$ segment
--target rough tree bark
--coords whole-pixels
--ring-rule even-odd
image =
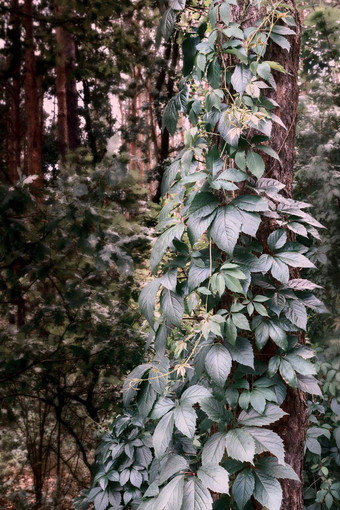
[[[273,123],[270,146],[274,148],[280,157],[280,162],[268,156],[263,157],[267,170],[264,177],[276,179],[285,185],[283,192],[290,199],[293,194],[293,171],[295,155],[295,136],[299,93],[298,80],[299,57],[301,36],[301,25],[298,11],[294,0],[289,0],[285,3],[290,6],[296,25],[294,29],[297,35],[288,37],[291,47],[289,52],[270,41],[264,58],[264,60],[279,62],[288,73],[273,72],[278,90],[269,89],[267,95],[276,100],[280,107],[273,113],[279,116],[287,129],[282,128],[278,123]],[[289,414],[282,419],[273,428],[283,439],[285,447],[285,461],[292,466],[300,478],[301,482],[297,482],[290,480],[281,480],[283,494],[281,510],[303,510],[303,467],[305,438],[308,421],[308,412],[306,396],[303,392],[288,387],[286,400],[281,407]],[[240,3],[233,11],[234,20],[242,23],[243,28],[253,26],[259,15],[256,7],[248,9],[246,18],[242,19],[242,13],[244,4]],[[258,236],[264,243],[273,229],[273,220],[269,220],[259,232]],[[276,350],[276,345],[269,341],[265,348],[261,351],[261,355],[270,358]],[[291,274],[291,278],[298,278],[297,270]],[[263,507],[254,502],[254,508],[258,510]],[[304,343],[304,335],[300,335],[300,343]]]
[[[76,46],[75,39],[70,29],[70,27],[65,21],[65,24],[60,23],[56,28],[56,40],[57,44],[56,59],[56,92],[58,108],[58,149],[62,160],[64,160],[66,155],[69,151],[74,151],[80,144],[79,122],[78,111],[78,95],[76,87],[76,80],[74,75],[76,56]],[[55,4],[55,12],[57,16],[61,15],[62,11],[57,1]]]
[[[33,13],[32,0],[25,0],[24,7],[25,17],[24,15],[25,39],[25,105],[26,127],[25,167],[25,173],[28,175],[34,175],[38,176],[34,182],[33,187],[39,189],[41,188],[43,179],[42,162],[42,125],[40,111],[40,106],[37,77],[34,36],[33,29]]]
[[[268,176],[277,179],[286,185],[285,191],[288,198],[293,196],[293,171],[295,155],[295,136],[297,120],[297,113],[299,92],[298,83],[298,74],[301,28],[299,16],[294,0],[289,0],[289,4],[292,8],[292,12],[297,26],[295,28],[296,36],[289,36],[291,47],[290,52],[281,49],[278,45],[271,43],[268,48],[266,55],[267,60],[279,62],[286,70],[287,74],[274,72],[277,87],[277,91],[271,94],[280,105],[280,109],[276,112],[287,128],[287,131],[275,124],[272,136],[271,144],[280,156],[280,162],[272,159],[266,162],[269,169]],[[286,453],[286,460],[293,468],[300,477],[301,483],[286,479],[281,481],[283,491],[282,510],[303,510],[303,468],[305,437],[308,423],[308,411],[306,395],[302,392],[288,387],[287,396],[282,408],[289,414],[280,421],[277,431],[284,441]],[[299,343],[304,343],[305,339],[301,334]],[[295,273],[292,277],[299,277]]]
[[[14,184],[18,181],[21,157],[21,134],[20,111],[21,75],[21,43],[20,39],[21,29],[21,24],[19,10],[19,0],[12,0],[11,7],[10,25],[11,27],[8,31],[8,36],[10,43],[10,58],[8,74],[10,78],[7,88],[9,99],[8,134],[7,141],[7,156],[8,176],[11,183]]]

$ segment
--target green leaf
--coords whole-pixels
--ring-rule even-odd
[[[275,255],[275,256],[285,263],[292,267],[297,267],[304,268],[302,267],[311,268],[315,268],[315,266],[308,258],[301,254],[296,252],[280,252]]]
[[[297,299],[287,300],[286,308],[285,306],[284,312],[287,318],[296,326],[301,329],[306,330],[307,322],[307,313],[306,308],[300,300]]]
[[[225,448],[225,443],[226,433],[218,432],[208,438],[203,448],[202,453],[202,465],[211,464],[219,464],[221,461],[224,454]]]
[[[212,510],[212,504],[213,502],[209,490],[205,488],[200,480],[195,477],[193,477],[186,482],[184,488],[184,493],[183,502],[181,510]]]
[[[263,62],[259,64],[257,68],[257,74],[262,78],[268,82],[270,82],[272,78],[271,69],[268,63],[267,62]]]
[[[238,167],[243,171],[245,172],[246,170],[246,156],[245,151],[237,151],[235,155],[235,162]]]
[[[270,35],[270,38],[279,46],[283,49],[287,50],[288,52],[290,49],[290,44],[288,40],[286,38],[276,34],[272,32]]]
[[[220,6],[220,17],[223,22],[225,25],[229,25],[230,21],[230,10],[231,12],[230,4],[226,2]]]
[[[171,7],[164,12],[162,17],[160,26],[161,28],[161,33],[166,41],[169,39],[173,32],[176,20],[176,13]]]
[[[154,271],[157,267],[161,261],[168,247],[172,245],[173,240],[176,238],[180,240],[184,232],[185,227],[183,223],[174,225],[160,235],[156,241],[151,252],[150,263],[151,270]]]
[[[231,355],[233,360],[241,364],[249,367],[254,368],[254,355],[251,343],[248,339],[239,336],[236,340],[235,345],[228,345],[228,349]]]
[[[210,275],[210,267],[201,267],[197,266],[194,264],[192,264],[189,269],[188,274],[188,288],[190,292],[194,289],[200,286],[200,284],[206,280]]]
[[[155,302],[157,293],[161,284],[161,279],[155,279],[146,285],[142,290],[140,294],[138,303],[143,314],[146,318],[153,328],[154,322],[154,318]]]
[[[322,288],[322,287],[306,279],[302,279],[298,278],[300,279],[293,279],[289,281],[287,286],[292,289],[294,290],[301,291],[313,290],[317,288]]]
[[[128,406],[132,400],[137,394],[137,388],[140,384],[140,380],[144,375],[152,366],[151,364],[143,364],[136,367],[130,373],[125,380],[123,387],[123,398],[124,406]]]
[[[266,399],[260,389],[255,388],[251,391],[250,396],[250,403],[255,410],[259,413],[261,414],[264,412],[266,404]]]
[[[168,380],[169,366],[169,361],[167,358],[163,358],[160,363],[154,362],[154,367],[149,372],[149,382],[153,388],[158,394],[162,395],[165,391]]]
[[[294,388],[297,388],[297,380],[295,372],[291,364],[287,361],[281,358],[279,370],[281,376],[287,384],[288,384]]]
[[[173,268],[175,269],[171,269],[165,273],[161,280],[162,285],[169,290],[174,291],[176,290],[177,282],[177,268]]]
[[[273,251],[277,250],[281,248],[286,244],[287,240],[287,234],[285,230],[281,230],[280,229],[273,231],[268,237],[267,242],[269,249]]]
[[[305,392],[315,395],[322,396],[322,393],[318,384],[317,380],[312,376],[304,376],[299,374],[297,377],[298,384],[298,388]]]
[[[262,415],[254,410],[250,410],[249,412],[242,411],[239,416],[238,421],[241,425],[252,426],[265,426],[280,420],[283,416],[288,415],[280,407],[274,404],[267,404],[264,414]]]
[[[299,477],[297,475],[290,465],[285,463],[284,465],[279,464],[276,458],[272,457],[261,457],[256,462],[256,468],[261,471],[261,473],[265,474],[270,475],[276,478],[284,478],[293,480],[300,481]]]
[[[219,62],[217,58],[215,58],[210,64],[207,71],[207,76],[208,82],[212,87],[214,89],[219,89],[221,84],[221,68]]]
[[[174,410],[174,414],[175,424],[178,429],[186,436],[190,438],[193,438],[195,432],[196,422],[197,417],[195,412],[193,408],[185,403],[180,403]]]
[[[188,470],[188,464],[187,460],[183,457],[179,455],[173,454],[169,454],[161,461],[161,465],[159,479],[159,484],[161,485],[167,480],[175,474],[183,470]]]
[[[241,227],[241,231],[246,234],[255,237],[258,229],[261,223],[261,216],[256,213],[249,212],[242,210],[239,209],[238,211],[241,218],[242,223]]]
[[[181,402],[186,404],[190,404],[192,405],[196,403],[202,404],[206,400],[211,398],[211,394],[210,390],[200,385],[193,385],[186,389],[183,393],[181,397]]]
[[[162,195],[165,195],[168,191],[169,190],[171,185],[175,179],[179,171],[180,161],[181,160],[176,160],[168,166],[165,171],[163,176],[162,183],[162,190],[161,188]]]
[[[94,500],[94,506],[95,510],[106,510],[107,507],[109,503],[109,500],[107,491],[103,491],[96,495],[95,499]]]
[[[247,427],[247,432],[251,434],[256,441],[256,453],[260,454],[264,451],[268,451],[275,456],[278,460],[280,464],[284,465],[284,447],[282,439],[274,432],[270,430],[254,427],[253,428]]]
[[[243,195],[236,198],[232,201],[232,204],[240,209],[247,211],[256,212],[268,211],[268,204],[266,200],[260,197],[253,195]]]
[[[184,480],[184,476],[180,475],[172,479],[161,491],[154,503],[154,508],[157,508],[157,510],[162,510],[166,508],[166,510],[177,510],[181,508],[183,498]]]
[[[272,276],[280,282],[285,283],[289,282],[289,268],[287,264],[286,264],[281,260],[277,257],[271,257],[272,263],[271,268],[271,272]]]
[[[216,176],[219,171],[223,168],[223,161],[221,160],[218,148],[215,144],[209,151],[207,154],[206,159],[207,170],[213,175],[211,176]]]
[[[231,77],[231,83],[235,91],[239,93],[242,96],[246,88],[252,77],[252,74],[249,68],[241,64],[236,66],[234,71]],[[229,30],[231,29],[227,29],[226,32]]]
[[[153,445],[155,453],[156,458],[161,457],[165,452],[169,444],[172,437],[174,424],[174,411],[171,411],[166,414],[163,417],[159,422],[156,427],[153,436]]]
[[[213,213],[203,217],[193,217],[189,216],[187,226],[189,239],[192,246],[195,244],[208,229],[214,220],[216,215],[216,211],[211,212]]]
[[[188,212],[189,217],[198,217],[202,218],[213,213],[218,206],[219,202],[216,196],[209,192],[202,192],[196,194],[190,205]]]
[[[216,216],[210,231],[212,239],[220,249],[231,255],[237,242],[241,228],[241,219],[236,209],[229,206],[218,209]]]
[[[165,415],[167,413],[174,408],[175,404],[174,403],[171,399],[167,398],[160,398],[156,403],[152,411],[151,416],[152,419],[158,419]]]
[[[176,131],[179,113],[178,114],[179,111],[176,103],[175,98],[171,98],[168,102],[165,108],[162,120],[162,127],[163,131],[166,128],[170,134],[170,135],[174,135]]]
[[[236,327],[237,326],[240,330],[244,330],[249,331],[251,330],[248,320],[244,314],[240,313],[232,313],[232,320]]]
[[[211,397],[212,398],[206,399],[200,404],[202,410],[207,414],[208,418],[215,422],[217,422],[225,419],[225,409],[223,404],[215,399]]]
[[[272,30],[273,33],[276,33],[282,35],[294,35],[297,33],[293,30],[288,28],[288,27],[281,25],[275,25]]]
[[[258,179],[261,178],[264,173],[265,169],[265,165],[263,160],[260,155],[253,151],[249,150],[246,157],[246,164],[250,172],[258,178]]]
[[[262,145],[258,145],[257,148],[258,149],[262,151],[270,156],[275,159],[279,161],[280,161],[280,157],[279,156],[275,150],[268,146]]]
[[[197,473],[197,477],[202,481],[203,486],[215,492],[229,494],[229,475],[227,471],[222,467],[217,464],[206,464],[198,469]]]
[[[215,383],[222,387],[225,383],[230,372],[231,371],[232,361],[229,351],[221,344],[214,344],[210,349],[207,354],[205,361],[205,366],[207,372]]]
[[[258,502],[264,506],[269,510],[280,510],[281,506],[282,498],[282,491],[280,483],[274,478],[268,475],[263,474],[255,472],[255,484],[254,497]]]
[[[182,10],[184,9],[186,4],[186,0],[169,0],[169,5],[172,9],[177,10]]]
[[[226,435],[226,447],[228,456],[241,461],[253,463],[253,459],[255,454],[255,441],[245,429],[237,428],[228,431]]]
[[[144,417],[148,416],[152,408],[157,396],[156,392],[150,384],[146,380],[142,384],[140,389],[137,394],[137,405],[140,415]]]
[[[303,375],[315,375],[316,373],[316,369],[314,364],[304,359],[300,356],[292,354],[288,354],[285,358],[291,365],[296,372]]]
[[[183,297],[167,289],[163,289],[161,297],[161,304],[163,316],[167,318],[174,326],[181,326],[182,319],[184,311],[184,301]]]
[[[255,481],[254,476],[249,469],[245,469],[238,474],[233,484],[232,489],[232,494],[237,504],[238,510],[243,510],[253,493],[255,486]]]

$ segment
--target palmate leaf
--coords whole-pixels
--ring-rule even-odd
[[[265,411],[262,415],[254,410],[248,412],[242,411],[238,417],[238,421],[241,425],[252,426],[266,426],[277,421],[287,414],[278,406],[274,404],[267,404]]]
[[[253,459],[255,454],[255,442],[252,436],[244,429],[240,428],[235,428],[237,429],[232,429],[227,432],[225,440],[226,442],[227,455],[232,458],[241,461],[253,463]]]
[[[301,481],[298,476],[289,464],[279,464],[277,459],[273,457],[263,457],[256,460],[256,469],[262,473],[272,476],[276,478],[283,478],[297,481]]]
[[[179,475],[172,479],[161,491],[154,503],[154,508],[157,508],[157,510],[162,510],[166,508],[166,510],[177,510],[181,508],[183,498],[184,482],[184,475]]]
[[[237,242],[241,229],[241,218],[236,209],[230,206],[226,206],[218,209],[215,219],[210,230],[210,233],[213,240],[220,249],[231,255]]]
[[[203,411],[207,414],[208,418],[215,422],[221,421],[225,419],[225,409],[223,404],[215,399],[211,397],[211,398],[207,399],[202,402],[200,406]]]
[[[212,506],[213,502],[210,492],[202,483],[197,477],[193,477],[185,482],[183,500],[182,507],[181,505],[180,510],[212,510]]]
[[[268,451],[277,457],[279,464],[284,464],[284,447],[282,439],[274,432],[270,430],[262,428],[252,427],[247,427],[246,429],[249,434],[255,439],[256,449],[256,453],[261,453],[264,451]]]
[[[146,318],[152,327],[154,324],[154,318],[155,302],[157,293],[161,284],[161,279],[155,279],[146,285],[142,290],[140,294],[138,303],[143,314]]]
[[[227,471],[222,467],[217,464],[206,464],[200,468],[197,472],[197,476],[201,481],[204,487],[218,493],[222,493],[229,494],[229,475]]]
[[[229,350],[233,360],[243,365],[249,366],[254,369],[254,355],[251,343],[248,339],[239,336],[236,340],[234,345],[228,345],[228,350]]]
[[[143,364],[138,366],[132,370],[125,380],[123,387],[123,398],[124,406],[128,406],[132,400],[137,394],[137,389],[140,384],[140,380],[144,375],[152,366],[149,362],[148,364]]]
[[[254,473],[255,479],[255,483],[254,498],[261,504],[269,510],[280,510],[282,499],[282,489],[280,483],[276,479],[271,476],[256,472]]]
[[[161,234],[157,239],[154,245],[151,254],[150,261],[150,265],[152,272],[156,269],[163,257],[168,247],[172,245],[173,240],[176,238],[179,240],[181,239],[184,232],[185,227],[183,223],[179,223],[171,227]]]
[[[162,484],[171,477],[175,474],[179,472],[188,468],[188,464],[187,460],[183,457],[179,455],[175,454],[168,454],[161,462],[160,472],[159,479],[159,484]]]
[[[197,416],[194,410],[191,405],[187,405],[185,402],[179,404],[174,410],[174,414],[175,424],[178,429],[186,436],[190,438],[193,438],[195,431],[196,422]]]
[[[181,296],[167,289],[164,289],[161,296],[161,300],[160,300],[163,316],[169,320],[172,325],[180,327],[184,311],[184,298]]]
[[[196,403],[200,403],[201,404],[205,401],[211,398],[211,391],[203,386],[199,385],[193,385],[186,389],[183,393],[181,397],[181,403],[184,404],[188,404],[192,405]]]
[[[165,452],[169,444],[172,437],[174,424],[174,413],[175,412],[171,411],[166,414],[163,417],[159,422],[156,427],[153,436],[153,444],[155,452],[155,455],[157,458],[162,456]]]
[[[226,433],[218,432],[208,438],[203,448],[202,453],[202,465],[211,464],[217,464],[221,462],[226,446]]]
[[[232,489],[232,493],[235,500],[239,509],[239,510],[243,510],[245,506],[254,492],[255,484],[255,479],[253,473],[249,469],[245,469],[240,473],[238,474],[233,484]]]
[[[238,92],[242,96],[244,92],[252,77],[252,74],[249,68],[241,64],[236,66],[234,71],[231,77],[231,83],[236,92]]]
[[[221,344],[214,344],[209,350],[206,357],[205,362],[206,371],[210,376],[215,383],[220,386],[224,386],[224,385],[231,370],[232,360],[229,351]]]
[[[258,178],[261,178],[264,173],[265,169],[265,165],[263,160],[260,155],[255,152],[250,150],[247,154],[246,159],[246,165],[250,172]]]

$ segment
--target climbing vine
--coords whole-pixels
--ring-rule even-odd
[[[163,181],[164,206],[160,213],[158,227],[160,234],[153,247],[150,263],[155,278],[140,293],[140,307],[151,327],[146,362],[133,370],[125,381],[123,392],[125,412],[115,420],[99,446],[93,486],[77,503],[79,508],[87,501],[93,502],[96,510],[131,508],[142,510],[209,510],[218,499],[224,507],[242,510],[254,500],[269,510],[280,510],[282,498],[280,479],[300,480],[291,466],[286,463],[283,440],[271,427],[286,414],[281,407],[286,397],[287,386],[313,394],[320,394],[311,360],[315,354],[299,341],[307,323],[306,307],[318,310],[323,306],[311,293],[317,286],[299,275],[298,270],[315,267],[308,257],[310,241],[322,226],[307,212],[309,205],[287,197],[284,184],[270,177],[265,161],[280,157],[269,144],[273,123],[287,129],[276,112],[279,105],[266,92],[277,88],[273,72],[286,73],[280,63],[264,60],[269,40],[288,52],[290,45],[286,36],[294,35],[295,22],[286,4],[272,0],[256,7],[245,2],[240,10],[235,0],[192,1],[187,7],[185,0],[169,0],[158,34],[168,39],[174,30],[183,50],[183,67],[177,95],[170,100],[164,112],[163,127],[175,135],[180,114],[186,126],[184,138],[185,146],[167,169]],[[257,12],[255,26],[244,24],[249,9]]]

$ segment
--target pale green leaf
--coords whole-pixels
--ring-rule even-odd
[[[226,445],[227,455],[232,458],[241,461],[253,463],[253,459],[255,454],[255,441],[245,429],[236,428],[228,431],[226,435]]]
[[[232,360],[229,351],[221,344],[214,344],[210,349],[207,354],[205,361],[205,365],[207,372],[210,376],[214,382],[220,386],[224,386],[224,385],[231,370]]]
[[[229,475],[227,471],[222,467],[217,464],[206,464],[200,468],[197,472],[197,476],[201,481],[204,486],[214,492],[229,494]]]

